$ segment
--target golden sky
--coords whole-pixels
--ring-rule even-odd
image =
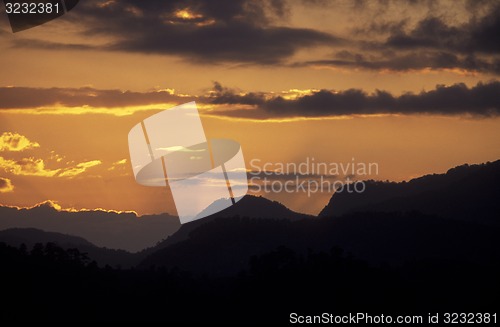
[[[193,100],[197,101],[208,138],[229,138],[240,142],[248,167],[252,158],[264,162],[303,162],[308,157],[320,162],[377,162],[380,174],[366,178],[400,181],[430,173],[442,173],[455,165],[492,161],[500,158],[500,81],[500,47],[497,41],[500,30],[500,10],[497,2],[449,1],[436,2],[266,1],[259,2],[131,1],[83,1],[63,17],[26,31],[12,33],[7,16],[0,12],[0,205],[29,206],[48,199],[58,202],[63,208],[100,208],[136,211],[140,214],[165,212],[176,213],[168,190],[141,186],[135,183],[129,161],[127,132],[141,120],[161,110]],[[264,194],[298,211],[317,214],[332,195],[326,192],[309,196],[302,194]]]

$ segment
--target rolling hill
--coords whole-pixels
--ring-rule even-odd
[[[129,268],[136,265],[143,258],[140,254],[135,254],[122,250],[116,250],[105,248],[101,248],[80,237],[52,232],[48,232],[32,228],[14,228],[0,231],[0,241],[10,246],[19,247],[24,244],[29,252],[35,244],[39,243],[43,244],[50,243],[54,243],[64,249],[70,249],[75,248],[84,253],[87,253],[90,260],[95,260],[99,266],[103,266],[108,265],[112,267],[116,267]]]

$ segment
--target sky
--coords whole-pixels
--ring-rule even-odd
[[[0,6],[0,205],[26,207],[51,199],[63,208],[135,211],[140,215],[165,212],[176,214],[172,197],[167,189],[141,186],[135,182],[130,164],[127,140],[129,130],[146,117],[179,104],[196,100],[207,138],[229,138],[240,142],[248,169],[252,163],[299,163],[309,160],[326,163],[377,163],[378,172],[353,178],[401,181],[432,173],[443,173],[454,166],[500,159],[500,41],[500,3],[496,1],[284,1],[280,0],[258,1],[235,0],[229,1],[104,1],[84,0],[65,15],[43,25],[13,34],[7,16]],[[297,211],[317,214],[332,195],[327,192],[312,194],[263,193]]]

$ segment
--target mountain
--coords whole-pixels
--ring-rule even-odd
[[[139,262],[133,269],[100,268],[83,262],[73,251],[60,252],[51,245],[30,253],[4,245],[1,238],[13,243],[54,240],[63,246],[76,247],[92,256],[91,251],[103,251],[82,238],[30,229],[17,229],[0,232],[1,280],[10,281],[4,286],[3,319],[67,321],[80,317],[90,320],[123,321],[155,321],[226,324],[238,325],[242,316],[249,325],[270,323],[281,325],[295,306],[306,312],[327,312],[333,308],[339,312],[350,312],[355,307],[361,312],[382,312],[389,307],[396,314],[415,307],[415,314],[454,312],[493,312],[498,306],[500,264],[500,226],[490,222],[499,214],[493,198],[497,193],[497,163],[483,165],[463,166],[452,169],[446,174],[430,175],[404,183],[374,182],[363,204],[375,208],[370,211],[356,210],[356,199],[342,198],[346,213],[313,217],[298,214],[277,203],[262,198],[246,197],[241,204],[212,216],[183,225],[175,234],[155,247],[130,255]],[[129,216],[116,213],[113,219],[102,212],[89,218],[104,217],[104,223],[115,224],[117,218],[129,222]],[[45,207],[22,211],[23,214],[39,214],[46,210],[53,215],[54,209],[46,203]],[[61,216],[57,218],[71,218],[77,220],[86,216]],[[384,205],[383,211],[376,210],[375,204]],[[96,227],[102,226],[109,233],[109,228],[94,221]],[[103,252],[117,257],[120,252]],[[224,307],[227,314],[220,315],[220,307]],[[131,213],[132,225],[138,218]],[[440,214],[424,213],[426,209]],[[446,204],[435,203],[434,197]]]
[[[191,231],[189,238],[153,252],[140,263],[139,268],[147,269],[152,266],[171,268],[175,267],[192,272],[220,275],[231,275],[248,268],[248,258],[284,246],[304,255],[309,251],[328,251],[333,247],[340,247],[356,257],[377,265],[386,263],[398,265],[419,260],[458,260],[464,262],[482,263],[500,259],[500,240],[498,236],[500,229],[468,222],[449,220],[416,212],[406,213],[374,213],[366,212],[347,215],[333,219],[329,217],[296,221],[243,218],[239,217],[225,218],[217,218]]]
[[[229,275],[247,269],[248,258],[284,246],[303,254],[308,250],[328,251],[335,245],[351,253],[356,257],[374,264],[386,263],[399,265],[420,260],[455,260],[459,262],[490,263],[500,259],[500,248],[498,216],[500,203],[500,161],[477,165],[464,165],[451,169],[445,174],[435,174],[399,183],[368,181],[365,193],[338,193],[334,195],[319,217],[312,219],[268,219],[274,217],[286,218],[289,211],[281,205],[262,198],[250,197],[243,199],[241,207],[237,205],[211,217],[183,225],[179,231],[162,243],[140,263],[139,267],[146,268],[153,266],[178,267],[183,270],[211,274]]]
[[[270,200],[260,196],[259,197],[247,195],[235,204],[213,215],[182,225],[178,231],[158,244],[154,249],[164,248],[168,246],[179,242],[188,239],[191,232],[201,226],[218,218],[239,217],[259,218],[266,219],[278,220],[295,221],[303,219],[312,219],[316,217],[310,215],[294,212],[279,202]],[[147,252],[151,253],[153,249],[148,249]],[[217,205],[215,201],[213,205]]]
[[[98,247],[84,239],[80,237],[52,232],[46,232],[38,229],[30,228],[14,228],[0,231],[0,241],[11,246],[18,247],[22,244],[25,244],[28,250],[31,250],[35,244],[39,243],[43,244],[50,243],[54,243],[64,249],[71,249],[75,248],[84,253],[87,253],[90,260],[95,260],[99,266],[103,266],[108,265],[114,267],[119,266],[123,268],[128,268],[136,265],[143,257],[137,254],[133,254],[123,250],[115,250]]]
[[[367,181],[365,191],[361,193],[337,193],[333,195],[329,202],[321,212],[319,216],[341,216],[348,213],[369,211],[374,212],[411,211],[415,210],[430,215],[437,215],[444,218],[478,222],[490,225],[496,225],[500,224],[498,213],[500,212],[500,160],[477,165],[463,165],[450,169],[444,174],[438,174],[428,175],[405,182],[396,183],[392,182]]]
[[[291,210],[279,202],[270,200],[261,196],[255,196],[247,195],[235,204],[213,215],[217,217],[231,217],[235,216],[271,219],[284,219],[294,221],[302,219],[313,218],[314,216],[296,212]],[[218,201],[216,201],[205,210],[209,211],[212,206],[218,207]]]
[[[32,248],[37,243],[45,244],[50,242],[55,243],[63,248],[95,247],[95,245],[80,237],[52,232],[47,232],[33,228],[14,228],[0,231],[0,241],[12,246],[17,247],[24,243],[28,248]]]
[[[136,212],[119,212],[100,210],[92,210],[70,211],[61,210],[49,200],[30,208],[23,208],[0,206],[0,230],[14,228],[34,228],[47,231],[82,237],[97,246],[134,252],[153,246],[158,242],[179,229],[180,225],[178,217],[166,214],[137,216]]]
[[[399,183],[368,181],[365,193],[335,194],[322,212],[320,218],[294,212],[281,204],[262,197],[247,196],[234,205],[214,215],[179,226],[177,217],[162,215],[137,217],[134,213],[122,213],[102,211],[88,211],[74,212],[60,211],[48,202],[27,210],[0,206],[0,225],[41,226],[67,234],[82,236],[91,243],[81,238],[35,231],[11,231],[0,233],[11,244],[30,243],[26,240],[54,241],[66,247],[74,246],[90,254],[92,258],[101,262],[111,262],[111,250],[98,247],[108,244],[123,248],[145,249],[130,258],[126,252],[113,252],[117,259],[112,263],[131,265],[137,262],[142,269],[152,266],[178,267],[188,271],[222,274],[235,273],[247,267],[249,257],[271,251],[282,245],[301,253],[309,249],[327,252],[332,246],[339,246],[359,258],[374,263],[402,264],[406,261],[427,258],[459,258],[464,260],[481,262],[498,257],[499,249],[497,238],[500,227],[497,222],[499,209],[500,161],[478,165],[464,165],[451,169],[445,174],[435,174]]]
[[[187,238],[189,234],[194,228],[218,217],[227,217],[235,215],[279,219],[295,220],[313,217],[308,215],[295,212],[277,202],[258,197],[248,195],[232,206],[210,217],[204,218],[181,226],[178,217],[166,214],[137,216],[134,212],[119,212],[100,210],[68,211],[61,210],[50,201],[43,202],[31,208],[23,208],[0,206],[0,229],[23,228],[33,228],[62,234],[79,236],[100,247],[125,250],[131,252],[141,251],[148,249],[145,253],[149,253],[160,243],[165,246]],[[168,236],[175,234],[172,238]]]

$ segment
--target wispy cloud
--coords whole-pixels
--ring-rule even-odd
[[[83,173],[88,170],[88,169],[99,165],[103,163],[99,160],[93,160],[91,161],[90,161],[79,163],[74,167],[64,169],[61,173],[58,174],[58,177],[74,177]]]
[[[82,174],[88,170],[88,169],[101,164],[101,160],[95,160],[79,163],[73,166],[54,169],[47,168],[43,159],[30,157],[31,158],[23,158],[19,160],[13,160],[0,157],[0,168],[6,172],[14,175],[27,176],[52,177],[66,177],[70,178]]]
[[[15,160],[7,159],[0,157],[0,169],[2,169],[6,172],[16,175],[27,176],[35,176],[52,177],[57,175],[62,169],[49,169],[45,167],[45,163],[43,159],[27,158],[23,158],[19,160]]]

